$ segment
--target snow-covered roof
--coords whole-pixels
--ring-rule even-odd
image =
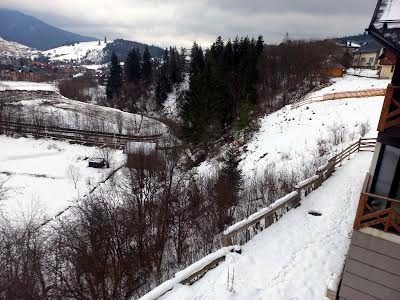
[[[133,154],[142,153],[146,155],[150,154],[156,151],[157,147],[157,145],[156,143],[148,142],[144,142],[128,141],[125,148],[125,153],[128,154]]]
[[[368,30],[371,35],[382,43],[386,46],[396,51],[400,54],[400,0],[378,0],[377,6],[374,13],[370,26]]]

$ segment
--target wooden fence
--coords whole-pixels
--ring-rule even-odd
[[[342,164],[343,160],[349,159],[353,153],[363,151],[373,151],[376,143],[376,138],[369,138],[367,139],[361,139],[357,142],[351,145],[336,155],[329,159],[326,165],[320,167],[314,176],[302,182],[295,186],[295,191],[278,200],[268,207],[261,210],[251,215],[247,218],[227,228],[222,235],[222,246],[229,246],[235,244],[244,244],[256,234],[269,226],[279,219],[283,214],[299,205],[301,200],[311,192],[321,186],[323,182],[329,178],[335,170],[335,167]]]
[[[120,149],[125,145],[128,140],[135,141],[154,141],[158,139],[162,136],[161,134],[147,135],[143,136],[129,135],[114,133],[81,130],[57,127],[52,127],[25,123],[9,122],[0,122],[0,134],[12,135],[16,134],[24,136],[32,136],[36,138],[42,138],[44,137],[59,140],[64,140],[74,144],[80,144],[88,146],[115,147]]]
[[[370,173],[367,173],[365,179],[362,191],[353,228],[357,230],[362,228],[374,226],[382,227],[383,231],[388,232],[392,227],[395,232],[400,233],[400,214],[393,208],[400,205],[400,201],[398,200],[370,193],[367,193],[371,178]]]
[[[301,199],[314,190],[321,186],[323,182],[329,178],[335,170],[336,166],[340,166],[345,159],[350,159],[351,155],[356,152],[367,151],[373,152],[376,144],[376,138],[363,138],[348,147],[327,161],[326,165],[320,167],[314,176],[298,184],[295,191],[274,202],[272,205],[257,212],[245,219],[227,228],[222,234],[222,242],[223,248],[195,263],[183,271],[176,274],[174,278],[165,282],[145,295],[140,298],[140,300],[155,300],[174,288],[177,283],[190,285],[199,279],[225,259],[226,253],[228,253],[226,249],[240,253],[241,251],[238,245],[246,242],[260,231],[266,228],[275,222],[286,212],[300,205]],[[246,238],[237,240],[238,234]]]
[[[350,98],[360,98],[378,96],[384,96],[386,92],[386,89],[365,89],[367,90],[351,91],[346,91],[334,93],[330,93],[326,94],[320,96],[308,97],[301,101],[292,104],[292,109],[294,109],[310,104],[314,102],[321,101],[334,100]]]

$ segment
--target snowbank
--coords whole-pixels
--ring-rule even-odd
[[[41,91],[57,91],[58,89],[55,83],[52,82],[48,83],[41,83],[25,81],[0,81],[0,91],[9,90],[14,90]]]
[[[210,254],[181,271],[175,274],[174,278],[167,281],[157,287],[145,295],[140,298],[140,300],[150,300],[157,299],[166,293],[171,290],[177,285],[197,272],[202,270],[203,268],[217,260],[224,257],[229,253],[234,251],[237,252],[240,250],[240,246],[231,246],[229,247],[225,247],[214,252]]]
[[[349,68],[346,72],[347,74],[352,75],[364,77],[375,78],[379,78],[378,70],[366,69]]]

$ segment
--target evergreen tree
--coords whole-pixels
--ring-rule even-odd
[[[138,49],[132,49],[129,53],[126,59],[125,64],[125,75],[128,82],[137,81],[141,79],[141,57]]]
[[[107,43],[107,39],[105,35],[104,42],[106,45]]]
[[[158,79],[156,83],[156,88],[155,92],[156,100],[158,105],[162,106],[167,97],[168,93],[172,91],[172,84],[170,78],[170,62],[169,53],[168,49],[165,49],[161,66],[160,65],[160,70]]]
[[[195,42],[191,50],[190,65],[190,79],[191,79],[197,76],[201,73],[204,68],[205,64],[203,52],[202,48],[198,46],[196,42]]]
[[[107,98],[113,108],[115,105],[116,98],[120,97],[122,88],[123,81],[122,80],[122,69],[119,62],[118,58],[114,52],[113,52],[111,56],[110,73],[107,82],[106,88],[106,92]]]
[[[264,42],[262,34],[261,36],[260,34],[257,40],[257,44],[256,46],[257,50],[257,54],[259,55],[263,52],[264,46]]]
[[[142,77],[146,82],[150,82],[152,77],[152,59],[148,46],[146,45],[143,55],[142,63],[141,68],[142,73]]]
[[[225,226],[229,224],[233,221],[233,217],[234,207],[238,205],[240,193],[240,191],[242,184],[242,175],[238,167],[239,163],[238,158],[237,160],[238,154],[236,150],[230,150],[227,154],[225,159],[224,164],[220,172],[219,171],[219,176],[214,188],[215,194],[215,199],[216,213],[217,224],[220,230],[223,230]]]

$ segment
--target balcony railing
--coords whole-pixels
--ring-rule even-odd
[[[385,97],[380,118],[378,125],[378,131],[382,132],[386,129],[393,126],[400,124],[400,100],[394,99],[394,92],[400,90],[400,86],[392,86],[390,83],[387,88]]]
[[[395,207],[397,204],[400,209],[400,201],[398,200],[374,194],[368,193],[367,191],[371,176],[367,173],[361,194],[354,225],[354,229],[358,230],[359,229],[373,226],[386,232],[391,231],[400,234],[400,216]]]

